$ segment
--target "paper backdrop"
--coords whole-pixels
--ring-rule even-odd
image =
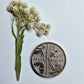
[[[14,67],[15,63],[15,40],[11,32],[11,14],[8,13],[6,9],[11,0],[0,0],[0,84],[84,84],[84,0],[24,0],[22,1],[27,2],[29,7],[30,7],[34,6],[39,12],[42,19],[41,22],[50,23],[52,27],[48,36],[43,36],[40,38],[39,38],[36,36],[34,31],[27,32],[26,30],[25,35],[23,46],[22,55],[22,67],[21,71],[20,80],[18,83],[16,80],[16,76]],[[65,52],[67,57],[67,61],[66,66],[62,73],[59,75],[53,78],[43,78],[39,76],[32,70],[30,62],[31,55],[35,47],[41,43],[43,42],[53,42],[59,45],[63,48]]]

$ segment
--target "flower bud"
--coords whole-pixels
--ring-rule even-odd
[[[22,6],[20,6],[19,9],[22,10],[23,10]]]
[[[35,25],[31,22],[29,23],[28,24],[28,30],[32,29],[34,26]]]
[[[41,18],[39,17],[37,17],[36,20],[36,22],[40,22]]]
[[[24,8],[24,11],[27,15],[28,13],[28,8]]]
[[[40,23],[36,23],[38,24],[35,24],[35,26],[37,29],[40,28]]]
[[[13,7],[12,3],[11,5],[10,3],[7,8],[7,9],[9,12],[12,11]]]
[[[52,27],[50,26],[52,25],[48,24],[46,25],[47,29],[50,29]]]
[[[13,10],[15,13],[18,9],[18,7],[16,6],[15,7],[14,5]]]
[[[18,6],[21,6],[23,4],[21,0],[18,1]]]
[[[28,8],[27,3],[22,3],[23,8]]]
[[[49,30],[45,30],[44,35],[48,35],[49,34]]]

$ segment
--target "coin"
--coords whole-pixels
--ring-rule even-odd
[[[65,66],[66,62],[66,56],[64,50],[58,45],[54,43],[48,42],[44,43],[43,43],[37,46],[33,52],[31,58],[31,64],[32,68],[34,71],[35,72],[39,75],[43,77],[50,78],[56,76],[62,72]]]

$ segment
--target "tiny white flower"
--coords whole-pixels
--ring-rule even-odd
[[[45,24],[43,23],[41,23],[41,26],[45,26]]]
[[[22,6],[20,6],[19,9],[22,10],[23,10]]]
[[[40,22],[41,18],[42,17],[37,17],[36,20],[38,22]]]
[[[44,32],[42,29],[39,29],[37,33],[37,36],[42,36]]]
[[[29,16],[28,15],[28,20],[31,21],[33,19]]]
[[[28,11],[28,8],[24,8],[24,11],[27,15]]]
[[[37,17],[39,16],[39,12],[35,10],[36,11],[33,11],[34,16]]]
[[[50,26],[52,25],[48,24],[46,25],[47,29],[50,29],[52,27]]]
[[[42,22],[40,28],[45,29],[45,26],[47,26],[43,23]]]
[[[18,10],[18,7],[16,6],[14,6],[13,9],[14,12]]]
[[[18,3],[19,6],[23,4],[21,0],[19,0]]]
[[[37,29],[40,28],[40,23],[36,23],[35,26]]]
[[[11,7],[9,8],[13,8],[13,5],[12,4],[8,5]]]
[[[28,8],[27,3],[22,3],[22,5],[24,8]]]
[[[25,26],[23,22],[22,21],[21,25],[23,28]]]
[[[29,14],[29,17],[33,18],[33,15],[31,14]]]
[[[39,36],[39,37],[43,35],[43,33],[39,32],[37,32],[37,36]]]
[[[34,20],[32,17],[31,22],[35,22],[35,18]]]
[[[15,1],[13,0],[10,4],[14,6],[15,5]]]
[[[28,29],[30,29],[34,27],[34,25],[31,21],[29,24],[28,22]]]
[[[49,30],[45,30],[44,35],[48,35],[49,34]]]
[[[17,5],[18,3],[18,1],[14,0],[14,4]]]
[[[33,7],[29,10],[34,11],[36,10],[35,7]]]
[[[12,3],[11,5],[10,3],[7,8],[8,11],[12,11],[13,7]]]
[[[41,25],[40,28],[45,29],[45,26]]]

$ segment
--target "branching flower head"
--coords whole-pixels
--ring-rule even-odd
[[[20,0],[18,1],[14,0],[8,5],[7,9],[13,16],[16,22],[17,28],[25,28],[26,30],[35,29],[37,31],[37,35],[39,36],[43,35],[47,35],[49,33],[50,25],[48,24],[40,23],[40,19],[41,21],[38,11],[35,11],[37,10],[33,7],[29,8],[26,3],[24,3]]]
[[[16,51],[14,52],[16,52],[16,56],[15,67],[17,80],[19,80],[20,76],[21,68],[21,57],[22,47],[24,36],[24,31],[27,30],[34,29],[37,33],[38,36],[47,35],[49,33],[50,25],[48,24],[40,23],[40,19],[41,21],[38,11],[36,11],[36,9],[34,7],[30,8],[26,5],[28,4],[21,2],[23,1],[17,0],[19,1],[14,0],[8,5],[7,9],[12,15],[13,16],[12,25],[12,33],[15,38],[15,47]],[[16,22],[17,31],[16,35],[13,28],[13,26],[14,22]]]

